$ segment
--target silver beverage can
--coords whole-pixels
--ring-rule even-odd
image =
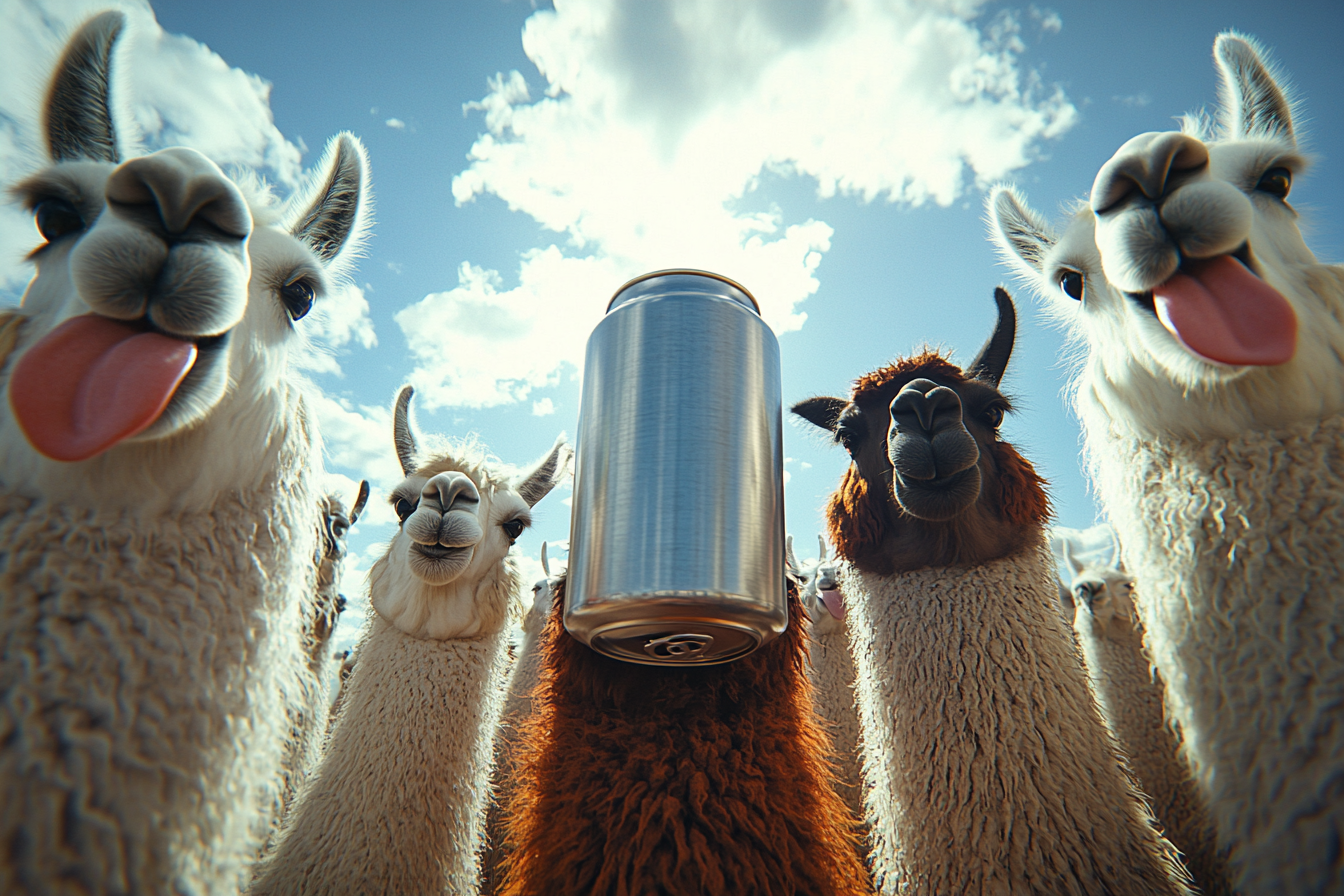
[[[595,650],[619,659],[644,664],[710,665],[740,658],[784,632],[788,619],[785,578],[781,375],[778,343],[749,291],[727,278],[698,270],[654,271],[627,283],[613,297],[587,344],[576,452],[570,561],[563,622],[569,632]]]

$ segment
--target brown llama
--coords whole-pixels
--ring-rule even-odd
[[[533,698],[534,711],[520,731],[519,768],[504,811],[510,851],[500,892],[509,896],[603,896],[777,894],[832,896],[873,892],[852,830],[855,822],[833,791],[826,759],[832,749],[814,714],[806,673],[807,625],[795,583],[790,582],[788,629],[778,639],[743,658],[724,665],[677,669],[630,664],[598,654],[565,632],[562,621],[565,579],[556,581],[553,608],[542,636],[542,677]]]
[[[1058,612],[1054,567],[1042,531],[1050,510],[1043,482],[1033,468],[997,431],[1011,404],[998,387],[1015,341],[1015,310],[1007,293],[999,289],[997,328],[975,360],[963,371],[931,350],[896,362],[858,379],[849,398],[814,398],[794,406],[794,412],[831,432],[853,460],[827,510],[829,535],[843,561],[839,573],[855,659],[874,870],[883,894],[1173,894],[1186,892],[1182,870],[1126,774],[1088,689],[1084,667]]]

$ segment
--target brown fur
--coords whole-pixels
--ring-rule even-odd
[[[563,630],[564,582],[560,582],[542,641],[543,670],[531,717],[522,728],[518,777],[505,812],[512,851],[501,892],[507,896],[554,896],[598,894],[614,896],[701,896],[705,894],[786,894],[832,896],[873,892],[852,831],[855,822],[832,789],[831,771],[824,761],[831,748],[813,713],[804,666],[807,651],[804,613],[790,584],[790,626],[780,638],[747,657],[725,665],[684,669],[628,664],[597,654]]]

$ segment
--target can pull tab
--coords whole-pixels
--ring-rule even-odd
[[[665,636],[648,641],[643,648],[648,655],[657,659],[674,661],[683,660],[695,660],[705,653],[713,644],[714,636],[703,633],[685,633]]]

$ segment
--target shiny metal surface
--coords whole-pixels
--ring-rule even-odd
[[[778,344],[749,293],[724,277],[700,272],[659,272],[634,280],[618,291],[588,342],[578,432],[565,624],[570,633],[599,651],[631,662],[705,665],[739,658],[782,633],[787,624],[784,560],[782,405]]]

